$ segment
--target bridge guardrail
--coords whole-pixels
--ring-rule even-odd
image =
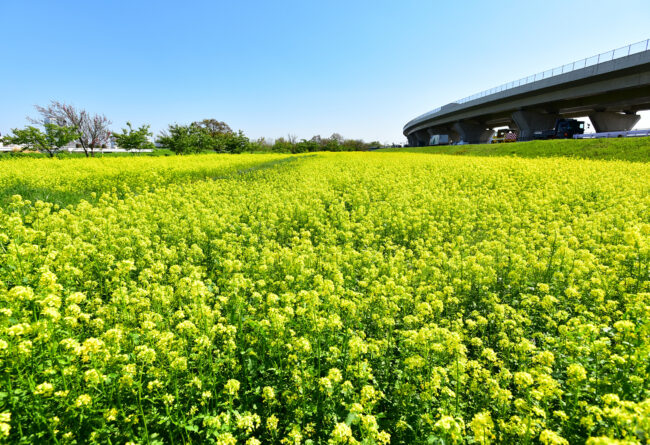
[[[548,70],[510,82],[492,88],[455,101],[455,103],[461,104],[490,95],[534,82],[588,67],[649,50],[650,48],[650,39],[638,42],[619,48],[589,57]],[[442,107],[438,107],[422,116],[423,117],[434,114],[441,111]]]
[[[570,63],[526,77],[494,87],[456,101],[459,103],[465,103],[485,96],[503,91],[540,80],[595,65],[631,55],[637,53],[647,51],[650,47],[650,39],[638,42],[593,56]]]

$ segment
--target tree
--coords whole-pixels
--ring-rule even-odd
[[[63,126],[51,123],[44,123],[45,133],[38,128],[32,126],[28,126],[24,129],[11,129],[15,136],[7,136],[3,139],[5,143],[9,143],[23,145],[24,148],[38,151],[42,153],[48,153],[51,158],[65,146],[80,136],[75,127]]]
[[[200,128],[204,129],[213,136],[224,134],[230,134],[234,132],[225,122],[219,121],[215,119],[204,119],[204,120],[192,123]]]
[[[256,152],[269,151],[273,150],[273,141],[269,140],[264,137],[261,137],[254,141],[249,141],[248,147],[250,151]]]
[[[340,151],[341,149],[339,141],[335,138],[334,137],[330,137],[330,138],[324,140],[323,150],[330,151]]]
[[[118,147],[126,149],[127,151],[136,150],[150,149],[154,148],[154,144],[147,138],[153,134],[149,131],[150,125],[143,125],[134,131],[131,123],[127,122],[128,130],[123,128],[121,134],[113,133],[113,137],[117,143]]]
[[[158,139],[158,143],[179,155],[194,153],[201,151],[199,138],[196,131],[193,130],[192,126],[184,125],[170,124],[167,131],[162,132]]]
[[[231,131],[224,133],[212,133],[206,127],[195,122],[189,125],[170,125],[168,131],[163,132],[158,139],[159,143],[178,154],[198,153],[203,151],[210,150],[222,153],[240,153],[250,148],[250,141],[241,130],[236,133]]]
[[[220,153],[229,152],[242,152],[249,143],[248,139],[244,135],[245,141],[241,138],[242,132],[235,133],[227,123],[213,119],[203,119],[205,120],[195,122],[191,124],[192,129],[195,133],[197,142],[202,150],[213,150]]]
[[[46,124],[50,123],[54,123],[60,126],[77,128],[78,134],[77,140],[83,149],[86,156],[94,156],[96,148],[100,148],[109,142],[110,133],[108,126],[112,123],[106,116],[97,114],[91,115],[86,110],[80,109],[70,105],[56,101],[52,101],[48,107],[35,106],[36,110],[41,114],[42,119],[29,119],[34,123]]]
[[[310,142],[313,142],[319,145],[319,146],[323,146],[325,144],[325,140],[320,137],[322,136],[318,135],[314,135],[310,140]]]
[[[273,147],[273,151],[280,152],[291,152],[293,148],[294,144],[282,137],[275,139]]]
[[[250,142],[248,138],[244,134],[240,129],[237,133],[231,133],[221,136],[225,143],[225,151],[229,153],[241,153],[246,150],[250,148]]]
[[[320,145],[316,142],[312,140],[308,141],[303,138],[301,141],[293,145],[292,153],[298,153],[309,152],[320,151]]]
[[[367,145],[363,140],[347,139],[341,144],[342,149],[346,151],[359,151],[363,150],[367,148]]]
[[[226,152],[226,141],[222,136],[228,135],[231,133],[223,133],[213,132],[209,129],[195,122],[189,126],[190,134],[191,134],[195,145],[198,152],[208,150],[212,150],[218,152]]]

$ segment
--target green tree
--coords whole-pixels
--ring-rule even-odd
[[[339,141],[335,138],[332,137],[324,140],[323,150],[330,151],[340,151],[341,149]]]
[[[254,141],[249,141],[248,149],[253,152],[267,152],[272,151],[273,147],[273,143],[265,138],[261,137]]]
[[[23,129],[12,129],[13,136],[7,136],[3,139],[5,143],[23,145],[25,149],[35,150],[47,154],[52,158],[57,153],[65,146],[79,137],[76,127],[62,126],[50,123],[44,123],[45,132],[33,126],[28,126]]]
[[[121,134],[116,133],[112,134],[118,146],[128,151],[150,149],[154,148],[154,144],[147,138],[153,134],[149,131],[150,125],[143,125],[137,129],[134,130],[131,123],[127,122],[128,130],[124,127]]]
[[[343,151],[359,151],[367,149],[368,144],[366,144],[363,140],[357,139],[346,139],[341,145]]]
[[[158,139],[158,143],[174,152],[178,155],[196,153],[201,151],[201,137],[193,127],[189,125],[183,125],[173,124],[168,126],[168,130],[162,132]]]
[[[198,153],[203,151],[210,150],[222,153],[240,153],[250,148],[250,141],[241,130],[236,133],[231,131],[223,133],[213,132],[199,123],[194,122],[190,125],[170,125],[168,131],[164,132],[158,139],[159,143],[178,154]]]
[[[250,142],[248,138],[244,134],[240,129],[237,133],[232,132],[227,134],[216,137],[224,140],[225,151],[231,153],[241,153],[246,150],[250,149]]]
[[[276,152],[292,152],[294,144],[282,137],[275,139],[272,149]]]
[[[225,152],[225,141],[220,137],[225,134],[218,133],[214,133],[208,128],[202,126],[195,122],[190,125],[189,129],[193,142],[196,146],[197,152],[208,150],[212,150],[218,152]]]
[[[320,147],[319,143],[313,140],[308,141],[303,138],[301,141],[293,145],[292,153],[296,153],[311,152],[319,151],[321,147]]]
[[[205,119],[198,122],[194,122],[193,125],[206,130],[213,137],[217,135],[228,134],[234,133],[233,131],[225,122],[214,119]]]

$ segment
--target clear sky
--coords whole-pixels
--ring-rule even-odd
[[[517,1],[341,0],[104,1],[0,0],[0,132],[26,125],[25,116],[34,116],[34,104],[44,105],[54,99],[108,115],[117,130],[129,120],[135,125],[150,124],[156,133],[172,122],[187,123],[205,118],[216,118],[254,138],[293,135],[302,138],[339,132],[346,137],[385,142],[404,142],[401,130],[406,121],[436,107],[480,91],[525,76],[650,37],[650,5],[647,0],[523,0]],[[638,127],[650,127],[650,117],[647,112]]]

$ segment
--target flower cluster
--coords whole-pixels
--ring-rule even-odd
[[[190,156],[171,159],[29,160],[3,161],[0,185],[17,193],[0,204],[0,440],[25,443],[191,443],[243,444],[534,443],[644,443],[650,436],[650,165],[641,163],[555,159],[478,158],[398,153],[336,153],[278,160],[283,156]],[[49,186],[53,198],[29,199]]]

